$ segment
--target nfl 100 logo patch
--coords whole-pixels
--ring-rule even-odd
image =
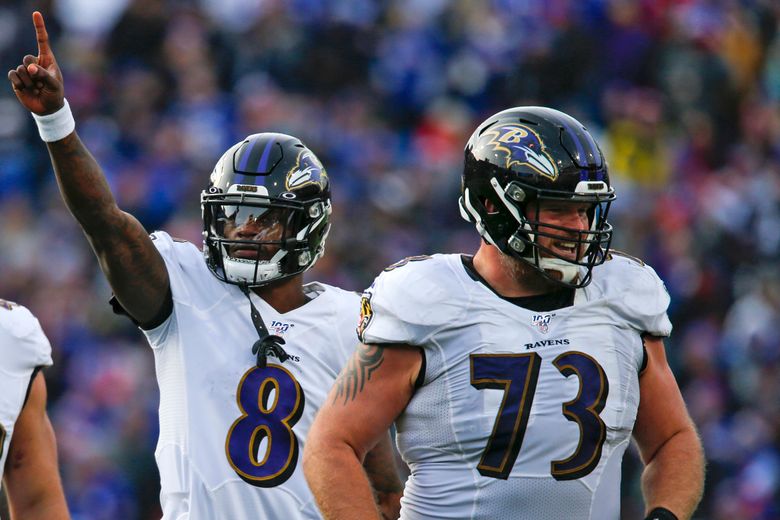
[[[295,324],[290,323],[286,323],[274,320],[273,319],[269,328],[274,331],[275,335],[282,335],[295,326]]]
[[[543,334],[547,334],[549,331],[549,325],[553,317],[555,317],[555,314],[537,314],[532,317],[532,324]]]

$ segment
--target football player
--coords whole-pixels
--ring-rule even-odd
[[[161,500],[164,518],[242,518],[304,519],[321,517],[299,466],[299,458],[309,428],[328,391],[358,343],[353,331],[360,296],[322,283],[303,284],[303,274],[322,255],[330,224],[331,204],[328,174],[316,156],[298,138],[276,133],[253,134],[230,148],[218,161],[201,196],[204,230],[203,250],[158,231],[150,237],[136,219],[118,208],[99,166],[81,143],[64,96],[62,77],[51,50],[42,16],[37,11],[33,16],[39,47],[38,57],[28,56],[8,75],[18,99],[35,117],[49,151],[65,203],[83,228],[114,291],[116,304],[140,326],[153,349],[160,392],[160,436],[155,454],[161,476]],[[365,471],[372,481],[382,515],[396,518],[401,487],[394,464],[388,435],[366,459]]]
[[[37,320],[26,308],[15,303],[0,299],[0,478],[7,493],[12,519],[65,519],[69,517],[57,466],[57,451],[54,433],[46,411],[46,386],[41,368],[52,364],[51,347]]]
[[[620,515],[621,459],[633,435],[645,466],[642,481],[648,519],[690,519],[703,488],[703,457],[700,442],[665,356],[663,340],[673,329],[667,316],[668,294],[652,267],[609,249],[613,230],[606,217],[615,195],[602,154],[590,133],[575,118],[545,107],[517,107],[493,115],[477,128],[466,146],[460,206],[463,217],[474,224],[483,241],[475,255],[439,255],[409,258],[385,270],[364,294],[359,335],[364,342],[340,376],[312,428],[304,455],[305,474],[327,519],[374,518],[369,488],[357,463],[390,423],[396,421],[398,448],[411,471],[402,500],[402,519],[617,519]]]

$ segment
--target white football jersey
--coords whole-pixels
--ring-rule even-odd
[[[593,283],[575,292],[573,305],[548,312],[529,311],[499,296],[466,269],[459,254],[411,258],[387,269],[364,294],[363,317],[359,331],[365,344],[402,343],[421,346],[425,355],[425,378],[396,424],[398,448],[411,471],[402,500],[402,519],[469,519],[598,520],[619,518],[621,459],[630,440],[639,402],[639,373],[645,360],[641,334],[668,336],[672,330],[666,312],[670,297],[652,268],[618,255],[593,270]]]
[[[25,402],[31,383],[31,379],[37,368],[52,365],[51,347],[37,319],[23,306],[0,299],[0,480],[1,482],[15,423]]]
[[[238,286],[221,282],[209,271],[201,251],[189,242],[176,241],[161,231],[151,235],[165,262],[169,274],[174,305],[172,315],[160,326],[145,332],[155,356],[157,378],[160,390],[160,433],[155,455],[161,475],[161,501],[164,519],[177,520],[223,519],[236,520],[261,518],[290,520],[322,518],[303,476],[300,459],[309,427],[344,364],[354,351],[358,342],[354,332],[358,316],[359,295],[317,282],[304,287],[312,300],[299,308],[281,315],[252,292],[252,300],[270,333],[281,336],[286,342],[282,347],[292,357],[283,363],[271,356],[265,369],[258,369],[252,347],[259,337],[251,319],[249,302]]]

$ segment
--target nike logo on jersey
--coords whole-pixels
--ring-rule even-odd
[[[548,346],[569,345],[570,343],[569,339],[565,338],[561,339],[553,339],[537,341],[532,343],[527,343],[524,345],[527,350],[535,349]]]

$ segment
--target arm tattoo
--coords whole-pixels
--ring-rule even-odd
[[[159,314],[161,307],[171,304],[168,295],[169,281],[164,262],[140,222],[119,209],[101,168],[75,132],[62,140],[47,144],[62,196],[67,206],[84,231],[117,298],[132,317],[144,324]]]
[[[343,396],[345,405],[350,400],[354,400],[358,393],[362,391],[366,382],[370,379],[373,372],[380,367],[384,360],[384,348],[376,345],[365,345],[361,344],[357,349],[355,353],[344,368],[336,381],[337,390],[334,399],[334,403],[339,398]]]
[[[111,224],[104,222],[107,209],[115,204],[113,196],[101,168],[80,140],[78,134],[74,133],[60,141],[47,144],[53,167],[58,179],[63,198],[70,210],[88,234],[92,236],[91,228],[96,228],[99,232],[108,233]]]

